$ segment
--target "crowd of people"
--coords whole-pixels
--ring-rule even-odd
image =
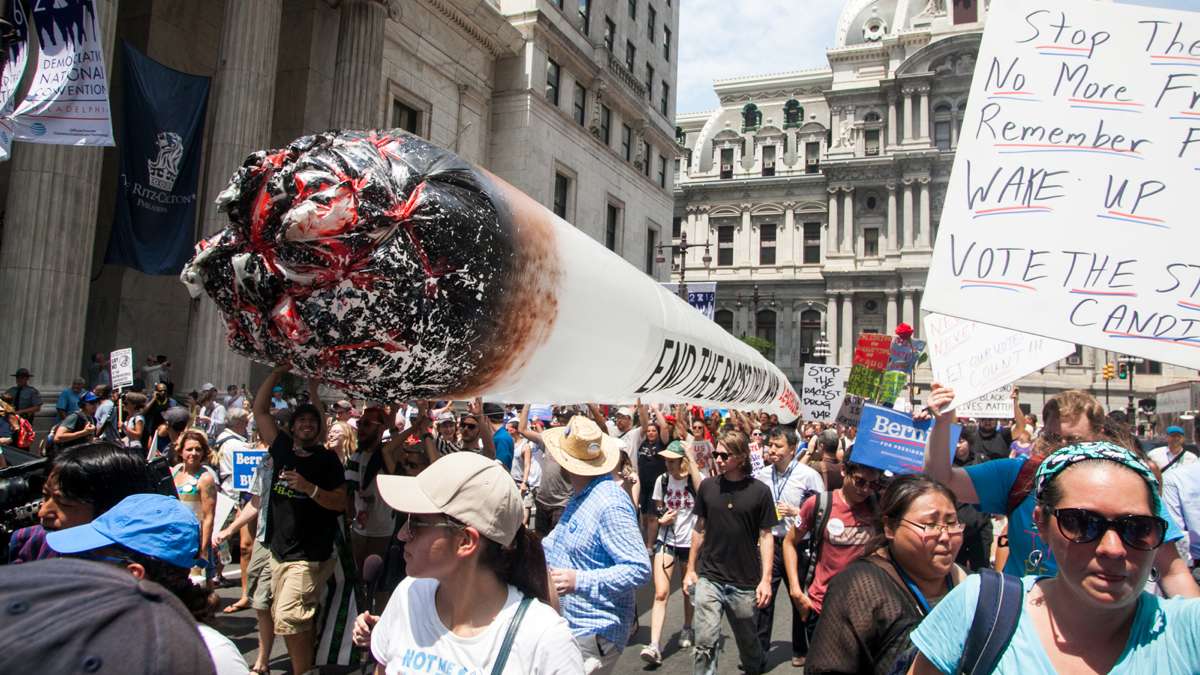
[[[477,401],[336,402],[326,410],[315,382],[296,392],[284,366],[274,369],[252,395],[236,386],[175,396],[165,356],[146,364],[146,391],[113,392],[107,381],[77,381],[56,400],[57,421],[39,450],[51,459],[37,524],[12,533],[7,560],[25,567],[57,566],[51,575],[90,575],[116,591],[128,577],[171,599],[173,631],[200,642],[218,673],[267,672],[276,636],[282,636],[293,673],[308,672],[316,663],[316,634],[335,567],[357,587],[360,610],[352,636],[383,672],[610,673],[629,648],[652,670],[669,658],[690,658],[695,673],[716,673],[725,650],[750,674],[765,672],[772,648],[806,673],[1111,672],[1200,673],[1200,571],[1200,464],[1179,427],[1166,428],[1166,444],[1153,448],[1085,391],[1067,391],[1049,400],[1039,416],[1024,414],[1014,391],[1014,419],[956,420],[952,390],[935,385],[915,418],[934,418],[922,473],[895,476],[855,460],[855,428],[685,405],[504,405]],[[0,444],[13,447],[42,402],[23,368],[0,404]],[[253,610],[258,626],[258,657],[250,665],[212,624],[214,614]],[[248,485],[235,485],[235,462],[255,449],[263,455]],[[782,647],[772,635],[777,604],[793,618]],[[683,628],[666,635],[668,606],[683,602]],[[240,598],[221,608],[213,589],[241,584]],[[0,596],[23,592],[0,567]],[[78,636],[62,635],[61,648],[80,649]],[[646,609],[651,619],[647,639],[637,620]],[[953,448],[949,429],[960,421],[964,429]],[[192,663],[169,672],[212,672]],[[653,589],[652,600],[639,606],[640,588]]]

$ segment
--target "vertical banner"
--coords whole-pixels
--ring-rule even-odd
[[[715,308],[716,282],[686,282],[688,304],[695,308],[710,320],[715,320]],[[663,282],[663,286],[672,293],[678,295],[678,282]]]
[[[17,91],[22,76],[26,69],[28,58],[28,24],[23,2],[19,0],[7,0],[7,17],[13,26],[14,36],[7,49],[6,59],[0,79],[0,162],[10,158],[14,127],[10,118],[15,108]]]
[[[1194,200],[1200,184],[1200,13],[1085,0],[1009,0],[992,3],[976,66],[921,309],[1074,343],[1129,354],[1195,369],[1200,367],[1200,266],[1196,265],[1198,230]],[[991,380],[988,390],[1006,381]]]
[[[802,412],[801,418],[806,421],[823,422],[833,422],[844,397],[850,368],[846,366],[817,364],[804,364],[801,398]]]
[[[110,113],[108,81],[103,56],[103,47],[95,0],[73,0],[69,3],[45,0],[32,3],[28,27],[38,39],[39,51],[29,91],[6,122],[12,125],[14,139],[38,143],[87,146],[114,146]]]
[[[123,42],[124,101],[122,119],[121,168],[113,227],[105,259],[105,263],[135,268],[147,274],[179,274],[192,250],[203,127],[209,88],[209,78],[181,73],[158,63]]]

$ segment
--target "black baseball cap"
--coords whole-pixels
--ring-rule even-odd
[[[0,672],[78,673],[136,675],[215,675],[215,667],[194,618],[173,594],[155,582],[135,579],[126,569],[109,564],[79,559],[61,558],[0,567]]]

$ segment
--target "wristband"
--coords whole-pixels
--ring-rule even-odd
[[[309,495],[310,499],[314,499],[314,501],[319,490],[319,486],[315,485],[313,490]]]

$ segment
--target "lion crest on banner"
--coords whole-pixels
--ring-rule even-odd
[[[156,138],[157,148],[157,156],[153,161],[148,161],[149,183],[155,188],[171,192],[179,173],[179,169],[184,150],[181,136],[177,133],[164,131],[159,133]]]

